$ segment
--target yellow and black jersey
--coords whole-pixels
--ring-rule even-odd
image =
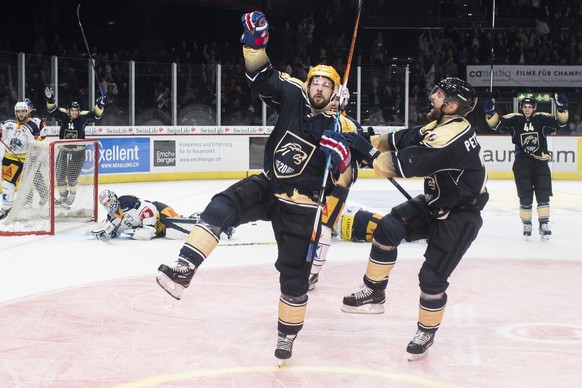
[[[552,115],[545,112],[537,112],[528,118],[520,113],[511,113],[500,117],[492,128],[496,131],[503,133],[510,134],[514,145],[516,156],[527,155],[539,159],[548,154],[547,136],[554,133],[559,129],[565,128],[567,124],[567,115],[565,121],[561,122]],[[490,125],[493,123],[488,121]]]
[[[270,62],[253,58],[249,61],[248,55],[262,55],[259,50],[245,50],[246,68],[246,77],[251,90],[278,113],[279,117],[267,142],[264,160],[264,170],[270,179],[272,189],[276,197],[283,202],[301,206],[316,207],[326,165],[326,154],[318,148],[322,133],[326,130],[334,130],[337,116],[331,112],[312,114],[303,82],[273,68]],[[339,121],[340,132],[356,132],[356,127],[350,120],[342,116]],[[330,176],[325,189],[327,195],[337,178]],[[355,162],[352,162],[353,173],[357,172]]]
[[[474,130],[469,122],[463,117],[457,117],[440,124],[433,122],[424,126],[406,129],[389,134],[388,141],[391,150],[392,162],[398,176],[405,177],[425,177],[424,190],[433,214],[447,214],[449,210],[459,206],[475,198],[484,191],[487,178],[486,170],[480,155],[480,147]]]

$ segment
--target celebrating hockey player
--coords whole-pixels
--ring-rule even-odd
[[[161,202],[144,200],[132,195],[123,195],[118,197],[114,192],[106,189],[99,194],[99,202],[107,210],[107,216],[104,222],[90,232],[95,238],[106,241],[124,234],[136,240],[149,240],[153,238],[164,237],[166,234],[166,220],[172,218],[179,218],[180,216],[169,206]]]
[[[477,235],[482,225],[481,211],[488,199],[485,186],[487,178],[486,171],[480,155],[480,147],[473,128],[464,116],[473,110],[477,101],[475,90],[465,81],[451,77],[439,81],[429,95],[432,109],[427,116],[431,122],[425,126],[405,129],[385,135],[372,136],[372,145],[360,136],[350,134],[346,135],[348,142],[363,155],[367,155],[367,162],[372,165],[378,177],[425,177],[424,193],[392,208],[391,212],[378,221],[361,289],[343,298],[342,311],[349,313],[383,313],[389,275],[397,259],[398,247],[402,241],[427,240],[425,259],[419,271],[420,299],[416,334],[406,348],[410,361],[422,357],[433,344],[435,336],[443,317],[447,300],[448,279]]]
[[[4,148],[4,156],[2,162],[2,206],[0,210],[0,219],[5,218],[11,210],[14,203],[16,187],[20,180],[29,145],[32,141],[41,140],[40,131],[36,123],[29,118],[28,113],[28,105],[24,102],[17,102],[14,107],[15,119],[10,119],[3,123],[1,129],[1,137]]]
[[[487,124],[493,129],[500,132],[510,134],[515,148],[515,157],[512,169],[519,199],[519,213],[523,226],[523,235],[528,239],[532,233],[532,210],[534,193],[537,201],[537,211],[539,226],[539,234],[542,241],[550,239],[551,231],[549,227],[550,209],[550,199],[552,192],[551,172],[548,163],[551,159],[548,149],[547,136],[566,127],[569,118],[567,97],[563,94],[556,93],[553,98],[557,108],[556,116],[543,112],[536,112],[537,102],[534,96],[525,97],[519,102],[520,113],[512,113],[500,117],[496,110],[496,103],[494,99],[487,99],[484,103]]]
[[[247,80],[253,94],[257,95],[278,113],[278,119],[267,141],[264,157],[264,172],[244,179],[214,196],[201,215],[201,222],[194,227],[180,251],[175,266],[163,264],[158,268],[157,283],[174,298],[180,299],[184,289],[188,287],[196,271],[219,243],[221,231],[226,228],[258,220],[271,221],[279,252],[274,266],[279,270],[280,292],[278,315],[278,334],[275,355],[280,361],[291,358],[293,342],[303,326],[308,298],[308,282],[312,263],[306,259],[318,206],[318,201],[328,155],[331,159],[331,170],[324,194],[329,194],[333,185],[347,188],[353,183],[356,168],[345,138],[340,132],[353,132],[357,129],[351,121],[340,118],[338,132],[334,131],[336,118],[327,111],[330,102],[338,91],[340,78],[334,67],[322,65],[315,66],[309,72],[305,83],[277,70],[272,66],[265,49],[269,38],[269,26],[265,15],[260,12],[252,12],[242,16],[243,32],[241,38]]]
[[[93,111],[80,111],[80,105],[73,100],[68,109],[60,108],[56,105],[55,97],[55,93],[52,87],[45,87],[45,94],[48,113],[60,123],[59,139],[71,140],[85,139],[85,127],[88,123],[100,120],[107,102],[107,98],[102,96],[96,99],[96,104]],[[85,145],[64,145],[57,156],[56,167],[56,175],[57,187],[60,197],[55,199],[55,204],[61,204],[67,207],[73,203],[76,195],[77,189],[78,179],[85,161]]]

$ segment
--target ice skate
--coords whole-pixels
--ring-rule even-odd
[[[10,209],[0,209],[0,220],[5,218],[8,214],[10,211]]]
[[[308,290],[311,291],[315,289],[316,287],[316,283],[318,283],[319,275],[320,274],[311,274],[309,280],[309,286]]]
[[[363,285],[360,290],[343,298],[343,305],[341,309],[344,312],[348,313],[379,314],[384,313],[385,294],[385,290],[381,289],[379,290],[375,290]]]
[[[71,193],[64,199],[63,204],[70,207],[73,203],[75,199],[76,194]]]
[[[540,240],[542,241],[548,241],[551,235],[552,234],[550,229],[549,228],[549,224],[547,223],[541,223],[539,228]]]
[[[275,356],[278,360],[278,365],[279,367],[283,366],[285,361],[291,358],[292,354],[293,343],[297,336],[298,335],[286,335],[278,331],[278,335],[276,349],[274,353]]]
[[[526,240],[530,238],[532,234],[532,225],[530,224],[523,224],[523,236],[524,236]]]
[[[412,340],[407,347],[408,361],[414,361],[424,357],[428,353],[428,349],[433,345],[434,341],[435,333],[431,333],[425,332],[419,329],[414,336]]]
[[[192,263],[180,258],[174,267],[171,267],[165,264],[161,264],[158,269],[158,273],[156,277],[157,282],[169,295],[178,300],[182,298],[184,289],[188,287],[196,271],[196,269]]]

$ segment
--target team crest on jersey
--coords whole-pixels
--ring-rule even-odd
[[[527,133],[523,133],[520,135],[522,148],[528,153],[532,153],[538,150],[540,144],[538,132],[527,132]]]
[[[296,135],[288,131],[287,131],[278,144],[274,152],[273,165],[276,176],[281,179],[294,177],[301,174],[315,151],[315,146]]]

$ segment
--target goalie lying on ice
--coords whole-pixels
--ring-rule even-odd
[[[103,205],[107,212],[107,217],[103,223],[90,232],[94,237],[98,239],[107,241],[123,234],[127,235],[136,240],[148,240],[158,237],[165,237],[167,230],[166,225],[169,221],[181,218],[171,207],[161,202],[144,200],[132,195],[123,195],[118,197],[114,192],[106,189],[99,194],[99,202]],[[170,238],[178,238],[185,237],[186,234],[173,236],[166,236]]]

